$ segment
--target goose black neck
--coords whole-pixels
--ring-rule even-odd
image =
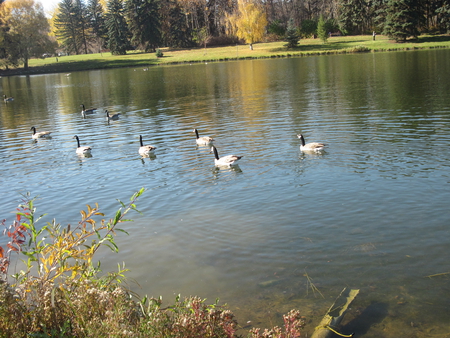
[[[216,160],[219,160],[219,157],[217,149],[214,147],[212,147],[214,155]]]
[[[198,129],[194,129],[196,136],[197,139],[199,139],[199,134],[197,130]]]
[[[80,143],[79,138],[76,134],[74,137],[75,139],[76,137],[78,149],[80,147]]]
[[[33,136],[36,132],[36,128],[35,127],[31,127],[32,132],[33,130]]]
[[[300,139],[303,147],[304,145],[305,147],[305,141],[303,136],[301,135],[300,134]]]
[[[142,135],[140,135],[140,146],[142,147],[143,146],[143,142]]]

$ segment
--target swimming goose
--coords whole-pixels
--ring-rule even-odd
[[[230,166],[235,165],[235,162],[241,159],[243,156],[232,155],[228,155],[221,157],[219,157],[216,147],[212,146],[211,149],[211,153],[214,153],[215,159],[215,165],[218,166]]]
[[[82,155],[91,154],[91,147],[87,146],[80,146],[80,143],[79,138],[76,134],[73,138],[76,138],[77,142],[77,146],[76,153]]]
[[[142,156],[147,156],[153,154],[154,154],[154,149],[155,151],[156,147],[149,145],[144,145],[143,142],[142,135],[140,135],[140,143],[139,154]]]
[[[302,134],[298,134],[297,136],[301,141],[300,150],[303,151],[313,151],[318,152],[323,150],[327,145],[323,143],[314,142],[306,144],[304,138]]]
[[[85,109],[85,105],[83,104],[81,104],[82,109],[81,113],[83,116],[83,117],[87,114],[91,114],[96,113],[94,112],[98,109],[95,108]]]
[[[4,102],[9,102],[14,100],[14,98],[12,97],[7,97],[7,95],[3,95],[4,99]]]
[[[106,116],[106,121],[114,120],[118,120],[120,115],[120,113],[112,114],[110,114],[108,110],[105,110]]]
[[[197,129],[194,129],[193,132],[195,132],[196,136],[196,143],[199,145],[207,145],[213,143],[214,139],[210,137],[206,136],[202,137],[199,137],[199,134]]]
[[[51,132],[48,131],[36,132],[36,128],[34,126],[29,129],[33,131],[32,138],[34,139],[43,138],[47,138],[51,137]]]

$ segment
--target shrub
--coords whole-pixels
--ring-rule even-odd
[[[163,57],[164,54],[163,53],[158,47],[156,50],[156,57]]]
[[[353,47],[348,49],[348,51],[352,53],[357,53],[368,52],[371,50],[368,47],[360,45]]]
[[[270,34],[279,35],[277,36],[282,37],[285,35],[286,31],[286,29],[282,22],[279,20],[274,20],[269,24],[267,29],[267,33]]]
[[[302,38],[309,38],[313,36],[316,32],[317,28],[317,22],[312,20],[303,20],[301,23],[300,33]]]

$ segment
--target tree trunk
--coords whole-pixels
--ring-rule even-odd
[[[253,46],[250,42],[249,46],[250,50],[253,50]]]

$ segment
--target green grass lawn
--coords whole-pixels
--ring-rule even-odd
[[[155,53],[146,53],[138,51],[131,51],[121,56],[104,53],[55,57],[43,59],[32,59],[29,63],[29,70],[25,71],[21,68],[4,71],[0,71],[0,75],[36,74],[85,70],[125,67],[146,67],[154,65],[163,65],[180,63],[221,61],[241,59],[301,56],[317,55],[322,54],[351,53],[358,51],[389,51],[440,48],[450,48],[450,36],[446,35],[424,35],[414,40],[409,40],[404,43],[397,43],[381,35],[377,35],[374,42],[371,34],[363,36],[352,36],[332,37],[328,39],[327,43],[323,43],[320,39],[301,39],[298,47],[294,49],[287,49],[284,41],[265,43],[258,43],[253,45],[254,49],[250,50],[249,45],[241,45],[186,49],[178,49],[162,48],[164,56],[158,59]]]

